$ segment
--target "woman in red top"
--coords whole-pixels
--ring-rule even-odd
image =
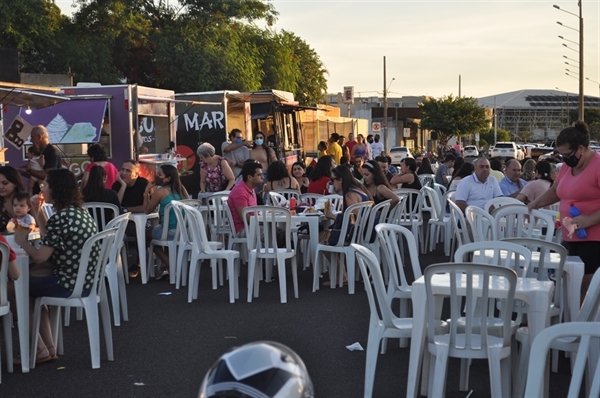
[[[310,176],[310,183],[308,187],[307,193],[311,193],[324,195],[325,194],[329,194],[327,186],[331,179],[331,171],[337,166],[335,162],[331,156],[327,155],[320,158]]]

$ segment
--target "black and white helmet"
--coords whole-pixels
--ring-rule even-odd
[[[267,341],[251,343],[235,348],[221,356],[209,370],[204,378],[198,398],[314,398],[313,386],[303,361],[295,352],[286,346],[279,343]]]

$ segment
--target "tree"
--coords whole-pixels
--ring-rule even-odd
[[[584,120],[590,128],[590,139],[598,141],[600,138],[600,109],[596,108],[585,108],[584,113]],[[578,120],[578,110],[574,109],[569,111],[569,125],[571,125]]]
[[[494,143],[494,129],[492,128],[485,132],[480,134],[480,146],[493,145]],[[496,134],[496,142],[503,142],[510,141],[510,135],[509,131],[499,128],[498,127]]]
[[[517,137],[521,142],[526,143],[532,138],[533,138],[533,133],[532,133],[529,131],[522,131],[517,133]]]
[[[454,136],[463,136],[473,134],[487,129],[489,124],[485,114],[485,109],[479,106],[476,99],[469,97],[454,97],[451,95],[437,99],[432,97],[427,99],[420,105],[423,115],[420,125],[422,129],[436,131],[438,135],[438,139],[441,145],[446,145],[449,139]]]

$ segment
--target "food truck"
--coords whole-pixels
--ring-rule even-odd
[[[56,93],[67,101],[39,109],[32,109],[21,104],[6,105],[4,113],[4,143],[9,143],[6,158],[13,166],[18,167],[25,163],[28,133],[32,127],[40,124],[46,126],[50,141],[59,151],[63,159],[63,166],[68,168],[78,176],[82,174],[90,160],[86,153],[89,145],[100,142],[105,148],[110,162],[120,169],[123,162],[129,159],[139,159],[142,166],[142,175],[152,179],[156,165],[165,161],[163,154],[176,146],[174,91],[145,87],[131,84],[102,86],[96,83],[80,83],[76,86],[62,88]],[[15,136],[10,130],[20,126],[19,134]]]
[[[255,132],[260,131],[265,134],[267,143],[275,152],[278,159],[282,160],[289,168],[296,161],[304,156],[302,148],[304,140],[299,114],[301,110],[315,108],[299,106],[292,93],[276,90],[263,90],[254,92],[220,91],[176,94],[177,132],[177,151],[182,158],[186,158],[187,173],[198,176],[199,166],[195,150],[200,143],[207,142],[214,146],[217,153],[221,154],[222,143],[228,140],[228,133],[235,128],[240,129],[245,139],[252,140]],[[188,192],[196,194],[199,190],[199,176],[191,180],[183,180]],[[195,186],[188,185],[187,181],[196,182]]]

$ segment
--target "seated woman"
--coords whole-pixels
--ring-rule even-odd
[[[200,193],[209,192],[217,192],[227,190],[231,190],[235,182],[235,178],[232,170],[227,160],[221,156],[215,155],[215,149],[210,143],[204,143],[197,148],[197,153],[200,160]]]
[[[119,208],[120,208],[120,204],[117,193],[111,189],[105,189],[107,177],[104,168],[99,166],[95,166],[90,169],[88,182],[82,191],[84,202],[100,202],[113,204]],[[118,215],[117,213],[113,215],[107,216],[107,221]]]
[[[0,233],[5,233],[7,225],[16,215],[14,212],[13,201],[15,195],[20,192],[26,192],[26,190],[18,170],[11,166],[0,166]]]
[[[300,193],[307,193],[309,184],[309,180],[306,176],[306,170],[303,162],[299,161],[292,164],[292,175],[297,181],[300,187]]]
[[[373,198],[375,205],[391,198],[391,208],[395,207],[399,201],[399,197],[392,191],[391,185],[384,174],[378,162],[374,160],[370,160],[365,162],[362,168],[362,174],[365,186]]]
[[[41,209],[41,203],[39,196],[32,197],[32,212],[40,229],[41,237],[40,247],[36,248],[28,242],[29,231],[15,231],[15,241],[37,265],[45,265],[46,277],[30,277],[29,293],[32,298],[44,296],[67,298],[73,294],[84,242],[98,232],[95,221],[86,210],[82,208],[83,199],[74,174],[66,168],[48,171],[45,181],[41,187],[44,201],[53,205],[56,212],[48,221]],[[36,364],[57,359],[56,350],[52,336],[48,312],[44,309],[41,315],[41,319]],[[83,288],[83,296],[89,295],[95,271],[94,266],[88,266],[86,279]],[[94,247],[90,258],[95,259],[99,254],[99,247]],[[92,260],[89,265],[95,265]]]
[[[424,157],[421,162],[421,164],[418,168],[417,173],[417,175],[430,174],[435,174],[431,166],[431,163],[429,159],[430,158]]]
[[[332,170],[337,166],[332,156],[327,155],[322,157],[318,160],[317,164],[309,176],[310,182],[307,193],[310,193],[323,195],[329,194],[328,190],[328,186],[330,182]]]
[[[401,160],[400,167],[400,174],[394,176],[390,182],[392,185],[396,185],[401,184],[401,188],[407,188],[419,190],[422,188],[420,181],[416,173],[416,163],[415,159],[407,157]]]
[[[337,166],[332,172],[331,181],[334,193],[343,196],[343,205],[342,212],[337,214],[332,213],[330,207],[325,209],[325,217],[334,221],[332,230],[341,228],[343,220],[346,216],[345,212],[348,207],[354,204],[373,200],[372,196],[366,188],[352,176],[352,174],[348,167],[344,166]],[[344,284],[347,284],[347,276],[344,268]],[[328,244],[333,244],[335,239],[328,239]],[[326,281],[323,285],[330,286],[330,281]],[[329,238],[333,238],[331,235]]]
[[[521,191],[516,198],[526,204],[533,201],[544,194],[552,185],[554,182],[551,176],[551,166],[549,162],[542,160],[536,164],[534,176],[536,179],[529,182],[526,186],[521,189]]]
[[[159,224],[153,227],[147,235],[147,239],[153,239],[158,240],[162,239],[163,229],[167,227],[167,240],[174,240],[177,224],[177,220],[173,209],[169,213],[169,224],[164,226],[164,215],[165,207],[174,200],[187,199],[189,196],[185,188],[181,183],[177,169],[173,166],[169,164],[162,164],[157,171],[154,182],[148,183],[144,194],[144,207],[147,214],[152,213],[158,206],[159,220]],[[157,257],[161,260],[162,264],[156,275],[158,281],[168,274],[169,259],[167,253],[159,246],[155,246],[153,250]],[[160,187],[152,193],[156,186]]]
[[[466,162],[454,173],[449,185],[448,191],[455,191],[460,181],[464,178],[472,174],[475,169],[474,165],[470,162]]]
[[[271,191],[286,189],[294,189],[300,191],[300,187],[298,181],[294,178],[290,176],[288,171],[285,165],[282,161],[277,160],[270,163],[270,164],[267,170],[267,182],[264,188],[264,193]]]
[[[118,169],[113,164],[108,161],[108,156],[104,147],[102,144],[93,144],[88,148],[87,153],[90,158],[91,163],[87,165],[82,178],[82,188],[84,188],[87,183],[89,177],[89,173],[92,167],[96,166],[100,166],[105,169],[107,178],[105,185],[106,188],[111,189],[113,185],[117,180]]]

